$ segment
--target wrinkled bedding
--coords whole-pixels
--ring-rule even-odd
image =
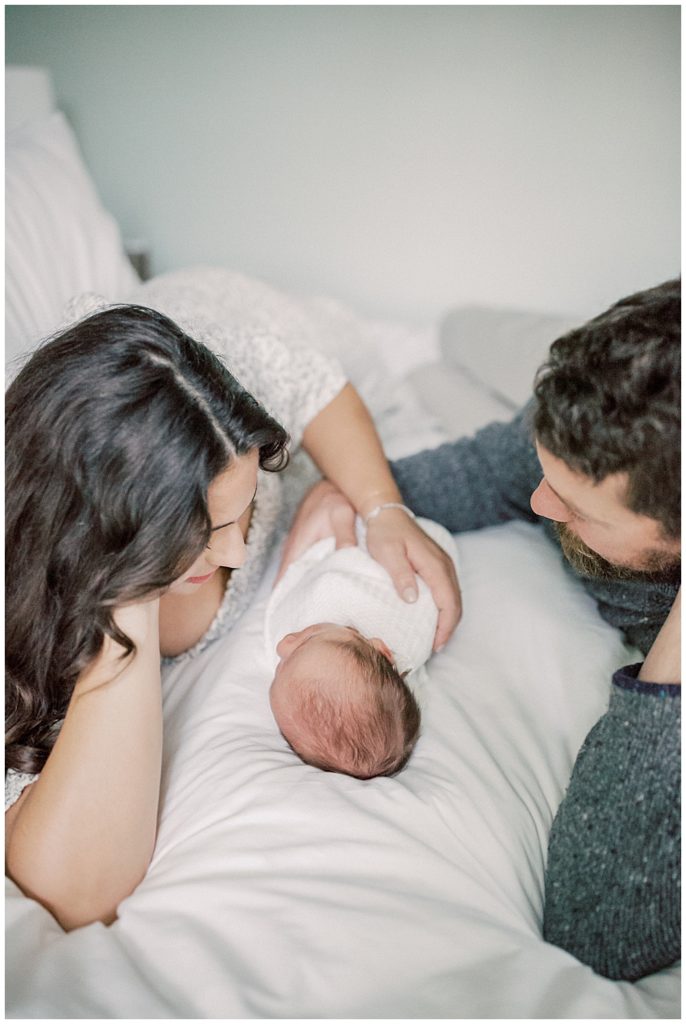
[[[458,538],[465,609],[464,621],[446,648],[429,663],[429,685],[422,735],[408,767],[396,778],[365,781],[320,772],[299,762],[275,729],[267,698],[270,673],[262,643],[264,610],[276,564],[271,567],[256,600],[232,634],[186,664],[166,670],[164,681],[165,748],[159,838],[148,877],[120,907],[119,918],[109,929],[97,924],[64,935],[48,913],[7,882],[7,1011],[9,1017],[180,1018],[587,1018],[668,1017],[679,1016],[679,970],[672,969],[633,985],[607,981],[539,937],[547,833],[581,741],[607,704],[610,673],[633,656],[578,585],[565,573],[557,555],[536,526],[510,524]]]

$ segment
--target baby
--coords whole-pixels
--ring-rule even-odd
[[[358,546],[336,550],[333,536],[319,541],[290,566],[273,591],[266,610],[265,636],[268,653],[276,668],[269,695],[272,711],[283,736],[302,760],[317,767],[365,779],[397,773],[408,760],[420,732],[420,710],[417,697],[425,672],[422,666],[430,658],[439,613],[427,585],[417,577],[418,599],[410,605],[399,597],[386,570],[367,553],[364,525],[357,519]],[[457,557],[452,536],[436,523],[419,519],[418,524],[453,558]]]

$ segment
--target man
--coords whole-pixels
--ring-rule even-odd
[[[511,424],[492,424],[473,436],[399,461],[392,468],[405,502],[418,514],[439,521],[453,532],[474,529],[515,518],[541,521],[597,603],[600,613],[646,655],[644,663],[619,670],[614,676],[609,708],[585,741],[551,832],[546,878],[544,936],[606,976],[633,980],[673,962],[680,957],[680,816],[679,812],[680,622],[680,281],[673,281],[628,298],[553,344],[548,359],[537,375],[534,399]]]
[[[466,438],[400,460],[391,466],[403,500],[417,515],[438,521],[452,532],[472,530],[519,518],[540,523],[597,603],[600,614],[646,655],[644,662],[619,670],[614,676],[608,711],[589,734],[578,756],[570,784],[550,831],[543,936],[610,978],[634,980],[676,961],[680,955],[680,572],[680,282],[675,280],[623,300],[596,318],[556,341],[537,376],[533,399],[511,423],[495,423]],[[386,560],[400,594],[411,580],[411,554],[399,540],[392,554],[393,522],[405,517],[396,500],[384,505]],[[355,541],[330,485],[323,482],[305,502],[298,518],[313,524],[313,509],[327,502],[339,545]]]

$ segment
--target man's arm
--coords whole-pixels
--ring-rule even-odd
[[[635,980],[672,963],[680,958],[680,594],[644,662],[615,672],[609,708],[588,736],[577,759],[570,784],[553,823],[548,852],[543,933],[546,940],[564,948],[599,973],[615,979]]]
[[[531,510],[529,500],[542,475],[529,427],[531,406],[527,405],[511,422],[489,424],[471,437],[445,443],[435,449],[424,451],[391,463],[391,469],[405,502],[416,514],[437,521],[454,533],[486,527],[514,519],[536,522],[538,517]]]
[[[607,977],[632,981],[669,965],[680,958],[680,687],[654,687],[650,694],[639,681],[637,690],[630,689],[633,675],[625,670],[616,674],[609,709],[588,736],[577,759],[568,790],[551,829],[546,875],[543,937]]]

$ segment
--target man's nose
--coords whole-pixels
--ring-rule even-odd
[[[530,503],[532,510],[538,515],[562,523],[568,522],[572,517],[571,511],[557,496],[552,490],[544,478],[531,496]]]

